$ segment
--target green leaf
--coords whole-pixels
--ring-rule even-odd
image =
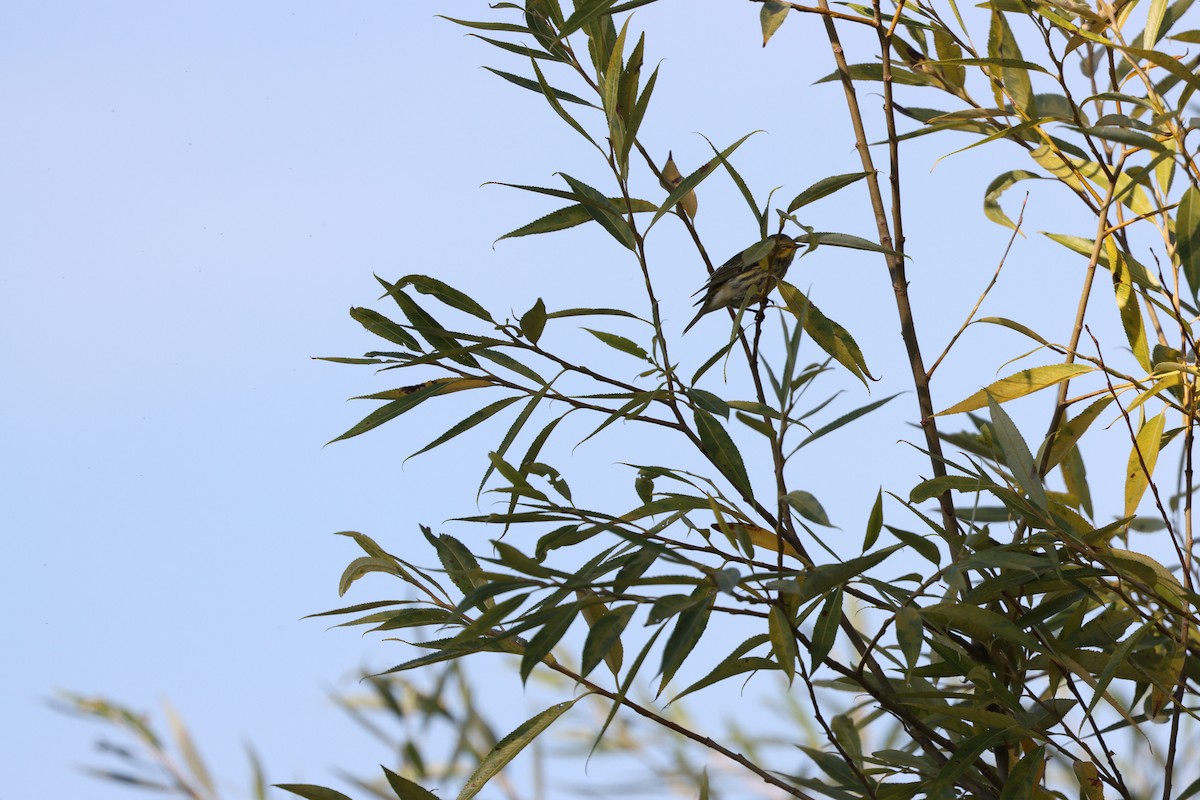
[[[508,398],[504,398],[476,411],[453,426],[440,436],[406,458],[406,460],[434,449],[487,420],[492,416],[522,398],[515,396]]]
[[[1029,74],[1030,70],[1046,73],[1042,66],[1023,61],[1015,36],[1003,12],[993,9],[988,42],[988,53],[991,58],[983,61],[987,67],[1000,66],[999,75],[993,74],[993,79],[999,78],[1014,106],[1026,120],[1037,116],[1036,104]],[[1004,94],[997,85],[994,89],[998,105],[1004,105]]]
[[[1029,634],[1007,618],[995,612],[975,606],[970,606],[955,602],[944,602],[921,609],[920,614],[926,619],[939,626],[965,633],[973,637],[987,640],[996,637],[1036,650],[1039,646],[1036,640]]]
[[[557,609],[529,641],[522,656],[519,672],[523,684],[525,684],[534,667],[550,655],[552,649],[564,636],[572,623],[579,615],[579,604],[570,604]]]
[[[923,627],[918,609],[910,605],[902,606],[897,612],[895,621],[897,641],[904,656],[907,665],[910,669],[916,666],[923,644]]]
[[[409,780],[393,772],[386,767],[381,765],[388,783],[398,800],[439,800],[438,796],[432,792]]]
[[[997,403],[1003,403],[1035,392],[1093,371],[1093,367],[1082,364],[1055,364],[1024,369],[991,384],[956,404],[936,414],[939,416],[975,410],[989,405],[989,397],[994,398]]]
[[[1043,511],[1049,512],[1049,503],[1042,480],[1029,448],[1010,417],[990,395],[988,401],[994,439],[1005,457],[1005,462],[1017,483],[1035,505]]]
[[[531,58],[531,64],[537,80],[537,86],[549,104],[556,113],[587,141],[599,149],[599,146],[583,126],[572,116],[566,110],[560,102],[560,92],[549,85],[536,61]]]
[[[583,204],[575,204],[554,211],[526,225],[509,232],[498,238],[497,242],[505,239],[561,231],[593,220],[592,216]],[[658,209],[657,205],[644,200],[632,198],[628,202],[634,212],[652,212]],[[624,198],[606,198],[613,204],[625,204]]]
[[[1016,225],[1003,210],[999,203],[999,199],[1002,193],[1019,181],[1028,180],[1045,180],[1044,176],[1024,170],[1011,170],[996,177],[986,189],[984,203],[984,214],[990,220],[998,224],[1011,229],[1016,229]]]
[[[862,550],[864,553],[872,547],[877,541],[882,529],[883,520],[882,499],[882,490],[879,489],[874,503],[869,516]]]
[[[1085,432],[1101,413],[1114,399],[1110,396],[1104,396],[1093,402],[1078,415],[1062,425],[1055,435],[1047,464],[1048,469],[1052,468],[1062,462],[1069,450],[1073,449],[1081,436]]]
[[[519,323],[521,332],[531,343],[536,345],[542,334],[547,318],[546,307],[540,296],[535,303],[520,319]]]
[[[488,781],[498,773],[529,744],[581,698],[577,698],[551,706],[528,720],[498,742],[494,748],[484,757],[459,794],[457,800],[467,800],[477,795]]]
[[[614,6],[616,0],[578,0],[572,13],[564,22],[559,33],[559,40],[563,40],[571,34],[596,20],[602,16],[616,13]]]
[[[849,64],[846,71],[852,81],[883,81],[882,65],[878,63]],[[907,70],[893,66],[891,70],[891,80],[898,85],[926,86],[932,83],[930,79]],[[813,85],[828,82],[841,81],[841,74],[838,70],[815,81]]]
[[[834,232],[813,232],[803,234],[796,237],[797,241],[813,245],[822,245],[875,252],[891,255],[900,255],[897,251],[882,246],[867,239],[849,234]]]
[[[964,475],[946,475],[920,482],[910,492],[909,501],[914,504],[918,504],[939,496],[947,491],[956,491],[968,493],[975,493],[987,490],[995,485],[976,476]]]
[[[1200,295],[1200,191],[1193,185],[1182,196],[1175,216],[1175,254],[1181,269],[1186,277],[1194,298]]]
[[[794,490],[786,494],[786,500],[791,507],[804,518],[819,525],[827,527],[834,527],[827,517],[826,513],[816,497],[807,491],[799,490]]]
[[[765,47],[770,39],[786,19],[791,6],[778,0],[767,0],[763,3],[760,13],[760,19],[763,36],[763,46]]]
[[[635,236],[629,224],[609,200],[594,188],[564,173],[558,173],[574,192],[574,199],[580,200],[591,217],[615,239],[626,248],[631,250],[635,249]]]
[[[941,60],[953,60],[962,58],[962,50],[949,33],[940,29],[934,29],[933,36],[937,56]],[[946,82],[951,88],[961,90],[965,86],[966,78],[966,69],[960,65],[944,65],[939,68],[940,73]]]
[[[702,635],[708,623],[716,593],[715,589],[707,586],[701,586],[692,594],[693,602],[690,607],[681,612],[664,648],[663,657],[660,673],[662,677],[658,694],[664,689],[684,662]]]
[[[583,328],[588,332],[607,345],[619,351],[643,360],[649,360],[648,354],[645,350],[630,339],[614,334],[587,328]]]
[[[744,641],[706,676],[688,687],[673,698],[671,702],[675,702],[688,694],[719,682],[731,676],[750,671],[780,669],[779,665],[769,658],[759,656],[755,657],[745,657],[745,654],[769,641],[768,634],[757,634]]]
[[[412,274],[400,278],[395,285],[399,289],[410,285],[420,293],[432,296],[449,306],[488,322],[494,321],[490,313],[482,306],[466,294],[434,278],[418,274]]]
[[[1137,508],[1148,486],[1160,451],[1166,411],[1164,411],[1144,423],[1138,433],[1128,459],[1125,486],[1125,516],[1131,516],[1136,513]]]
[[[899,549],[900,545],[893,546],[843,562],[818,566],[809,570],[801,586],[798,597],[800,602],[806,602],[813,598],[824,595],[829,591],[864,573],[869,569],[881,562]]]
[[[581,675],[586,676],[603,660],[607,660],[615,676],[619,670],[621,663],[620,653],[621,647],[621,636],[636,609],[636,605],[631,604],[611,609],[605,613],[591,626],[582,652]]]
[[[769,607],[768,623],[769,637],[774,656],[787,678],[789,686],[794,679],[795,667],[798,656],[798,649],[796,639],[791,627],[788,613],[778,605],[773,605]]]
[[[401,309],[415,330],[436,350],[443,353],[460,350],[463,346],[455,339],[429,314],[401,289],[376,276],[377,280],[385,289]],[[467,366],[478,368],[478,362],[468,353],[457,353],[449,357]]]
[[[697,432],[706,454],[721,471],[726,478],[745,497],[752,497],[753,493],[742,456],[728,433],[716,418],[707,412],[698,408],[693,411]]]
[[[785,281],[779,281],[779,290],[789,311],[801,322],[805,331],[819,347],[831,356],[867,385],[867,378],[873,378],[867,367],[862,353],[852,336],[840,325],[827,317],[798,289]]]
[[[530,29],[524,26],[510,23],[490,22],[481,22],[471,21],[453,18],[442,15],[434,15],[459,25],[470,28],[475,29],[526,34],[533,33]]]
[[[1028,751],[1011,770],[1006,778],[999,800],[1033,800],[1037,797],[1044,772],[1045,750],[1044,746],[1040,746]]]
[[[443,391],[445,384],[433,383],[423,387],[404,397],[390,402],[370,413],[358,423],[339,436],[331,440],[327,444],[351,438],[373,429],[395,418],[417,406],[425,400]]]
[[[811,652],[811,668],[815,671],[828,655],[835,643],[842,616],[843,589],[839,586],[832,591],[826,599],[814,624]]]
[[[940,553],[935,542],[912,532],[903,530],[890,525],[885,525],[886,529],[897,539],[935,566],[940,566]],[[960,512],[960,516],[970,519],[970,517]],[[1007,520],[1007,512],[1003,518]]]
[[[484,66],[486,70],[516,85],[542,95],[543,90],[540,84],[536,81],[507,72]],[[551,87],[547,87],[553,97],[560,101],[573,103],[595,108],[595,105],[573,94]]]
[[[790,214],[800,208],[822,198],[832,194],[864,178],[873,173],[863,172],[842,174],[827,177],[816,182],[796,196],[788,205],[786,212]]]
[[[303,784],[275,784],[274,787],[310,800],[353,800],[350,797],[334,790],[315,785]]]
[[[730,412],[730,405],[717,395],[707,391],[694,388],[686,389],[686,394],[689,400],[698,407],[710,413],[728,420]]]
[[[416,339],[399,325],[381,314],[366,308],[355,307],[350,309],[350,316],[370,332],[387,340],[412,350],[420,350],[420,346]]]
[[[889,402],[902,393],[897,393],[865,405],[846,414],[814,431],[798,444],[796,450],[834,431]]]

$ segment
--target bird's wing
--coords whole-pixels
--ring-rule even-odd
[[[744,268],[743,253],[738,253],[713,272],[709,277],[703,287],[692,295],[693,296],[707,291],[713,287],[725,281],[731,276]]]

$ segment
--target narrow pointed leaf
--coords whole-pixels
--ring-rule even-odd
[[[520,399],[520,397],[512,397],[499,400],[473,413],[453,426],[444,433],[407,457],[411,458],[429,451],[445,443],[485,421],[497,413]]]
[[[539,735],[581,698],[577,698],[551,706],[528,720],[498,742],[495,746],[483,759],[458,795],[458,800],[468,800],[478,794],[490,779],[496,775]]]
[[[587,328],[583,328],[605,344],[619,351],[643,360],[648,360],[648,354],[643,348],[628,338],[614,334]]]
[[[811,661],[811,668],[815,671],[829,654],[836,640],[838,630],[842,615],[842,609],[843,589],[839,586],[832,591],[826,599],[815,621],[812,638]]]
[[[1180,201],[1175,220],[1175,251],[1177,260],[1192,290],[1193,297],[1200,295],[1200,190],[1193,186],[1187,189]]]
[[[819,347],[831,356],[867,385],[867,379],[873,377],[867,367],[862,353],[852,336],[840,325],[827,317],[798,289],[785,281],[780,281],[779,290],[789,310],[803,325],[805,331]]]
[[[1127,466],[1125,488],[1125,515],[1130,517],[1134,514],[1149,484],[1160,450],[1166,412],[1164,411],[1144,423],[1138,433],[1135,444],[1131,450]]]
[[[990,183],[985,192],[984,207],[984,214],[990,220],[998,224],[1011,229],[1015,229],[1016,225],[1003,210],[999,202],[1000,196],[1009,188],[1018,182],[1025,180],[1042,180],[1046,177],[1035,173],[1019,169],[1005,172],[998,176]]]
[[[791,213],[802,207],[834,193],[866,177],[872,173],[864,172],[858,172],[831,176],[817,181],[799,194],[790,202],[787,208],[787,213]]]
[[[798,653],[796,638],[792,630],[788,614],[779,605],[772,605],[769,610],[768,621],[768,630],[773,654],[788,680],[789,685],[793,681]]]
[[[334,790],[316,785],[302,784],[275,784],[273,788],[278,788],[308,800],[353,800],[350,797]]]
[[[1010,417],[990,395],[988,401],[994,438],[1005,457],[1005,461],[1018,485],[1038,508],[1048,512],[1049,504],[1042,481],[1029,448]]]
[[[874,503],[869,516],[862,550],[864,553],[872,547],[877,541],[882,529],[883,521],[882,498],[882,490],[879,489]]]
[[[356,307],[350,309],[350,316],[370,332],[387,340],[412,350],[421,350],[420,345],[411,334],[398,324],[379,313],[367,308]]]
[[[583,649],[581,665],[581,674],[585,676],[603,659],[607,662],[614,675],[619,672],[623,659],[621,637],[637,606],[632,604],[618,607],[604,613],[591,626]]]
[[[507,233],[500,237],[495,241],[511,238],[548,233],[564,230],[592,221],[593,217],[582,204],[575,204],[557,210],[523,226]],[[633,198],[629,202],[634,212],[652,212],[658,209],[657,205],[644,200]],[[616,204],[625,202],[624,198],[608,198],[610,202]]]
[[[348,439],[373,429],[399,416],[415,407],[430,397],[439,394],[442,390],[442,384],[433,384],[420,389],[405,397],[388,403],[365,416],[361,421],[339,436],[333,439],[329,443]]]
[[[1024,369],[991,384],[956,404],[938,413],[938,416],[976,410],[988,405],[989,395],[998,403],[1003,403],[1038,391],[1095,370],[1092,366],[1080,364],[1055,364]]]
[[[414,274],[401,277],[395,285],[398,289],[410,285],[419,292],[436,298],[447,305],[469,314],[488,322],[494,321],[491,314],[482,306],[466,294],[452,287],[437,279],[425,275]]]
[[[715,589],[701,586],[693,597],[697,600],[691,606],[680,613],[673,629],[664,648],[659,693],[664,689],[691,652],[702,635],[707,625],[715,598]]]
[[[708,457],[721,469],[723,474],[744,497],[752,497],[751,486],[742,456],[726,430],[714,416],[698,408],[693,412],[698,435]]]
[[[504,71],[485,66],[484,69],[520,87],[542,94],[543,90],[540,84],[536,81]],[[593,104],[573,94],[551,87],[547,87],[550,93],[559,101],[578,104],[595,108]]]
[[[432,792],[384,767],[381,765],[389,785],[398,800],[439,800],[438,796]]]

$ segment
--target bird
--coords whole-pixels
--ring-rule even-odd
[[[704,287],[696,293],[704,292],[704,297],[695,304],[700,306],[699,312],[683,330],[684,334],[709,312],[724,307],[738,309],[763,301],[783,277],[801,244],[788,235],[780,233],[768,237],[764,242],[738,253],[713,272]],[[771,242],[770,250],[753,262],[747,257],[761,251],[766,242]]]

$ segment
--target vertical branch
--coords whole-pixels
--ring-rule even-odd
[[[913,317],[904,262],[899,190],[896,160],[892,162],[893,199],[897,238],[894,242],[877,174],[871,154],[859,103],[834,20],[829,13],[828,0],[818,0],[824,25],[844,91],[863,171],[869,173],[866,179],[880,244],[891,252],[885,255],[901,329],[901,334],[908,357],[919,407],[921,423],[934,477],[941,477],[946,474],[929,385],[929,378],[924,365]],[[949,490],[938,497],[943,525],[949,538],[958,539],[958,527],[951,496]],[[890,153],[898,159],[890,76],[885,72],[885,116],[888,120]],[[885,69],[887,69],[890,43],[885,32],[880,32]]]
[[[1115,165],[1107,193],[1097,213],[1097,227],[1093,249],[1087,267],[1077,306],[1075,319],[1065,358],[1067,364],[1074,363],[1078,347],[1083,331],[1087,310],[1096,270],[1108,229],[1108,212],[1113,202],[1117,184],[1116,176],[1121,174],[1128,153],[1124,151]],[[1039,465],[1039,474],[1044,476],[1048,471],[1053,442],[1066,411],[1069,380],[1059,384],[1055,407],[1046,434],[1047,441]]]

